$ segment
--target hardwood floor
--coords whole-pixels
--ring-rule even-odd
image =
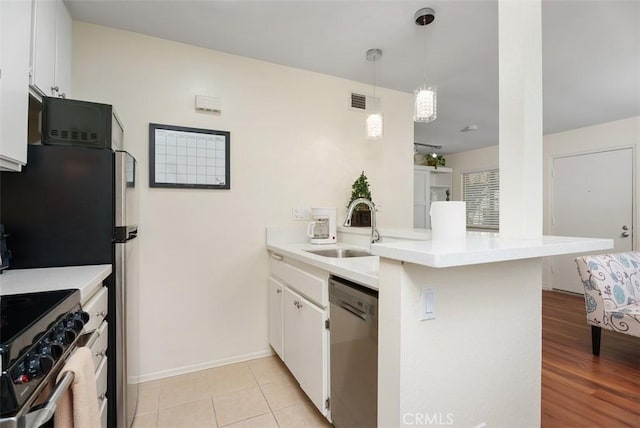
[[[591,338],[590,327],[586,322],[583,296],[553,291],[543,291],[542,348],[542,404],[541,425],[546,428],[557,427],[640,427],[640,338],[613,332],[603,329],[600,356],[595,358],[591,352]]]

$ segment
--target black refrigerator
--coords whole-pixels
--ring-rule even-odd
[[[108,288],[109,305],[107,319],[109,326],[108,349],[108,427],[130,428],[137,403],[138,349],[138,315],[136,161],[129,153],[108,148],[96,148],[73,145],[29,145],[27,164],[20,173],[0,173],[0,220],[8,234],[7,245],[11,252],[10,269],[106,264],[112,264],[112,273],[105,281]]]

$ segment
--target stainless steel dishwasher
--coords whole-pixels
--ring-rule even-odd
[[[350,427],[364,427],[369,428],[377,426],[377,383],[378,339],[378,292],[344,279],[332,276],[329,281],[330,321],[330,379],[331,417],[335,428]]]

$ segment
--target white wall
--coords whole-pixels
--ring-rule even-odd
[[[369,91],[369,85],[100,26],[74,22],[73,92],[76,98],[113,104],[124,124],[126,147],[139,161],[140,292],[141,379],[148,380],[269,353],[267,337],[267,300],[266,281],[268,274],[265,234],[266,225],[290,225],[292,207],[336,206],[343,217],[353,182],[364,169],[370,180],[374,200],[383,206],[378,218],[381,227],[412,227],[412,152],[413,148],[412,95],[379,88],[385,104],[385,139],[370,142],[364,138],[364,114],[348,110],[349,90]],[[148,188],[148,126],[150,122],[231,131],[231,190],[153,189]],[[223,96],[223,111],[220,116],[193,111],[195,94]]]

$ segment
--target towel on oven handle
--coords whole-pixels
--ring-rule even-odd
[[[55,428],[100,428],[101,426],[99,415],[96,386],[95,369],[91,352],[89,348],[85,347],[79,347],[71,355],[58,375],[58,381],[62,378],[66,372],[74,372],[74,379],[71,388],[63,395],[58,404],[54,417]]]

